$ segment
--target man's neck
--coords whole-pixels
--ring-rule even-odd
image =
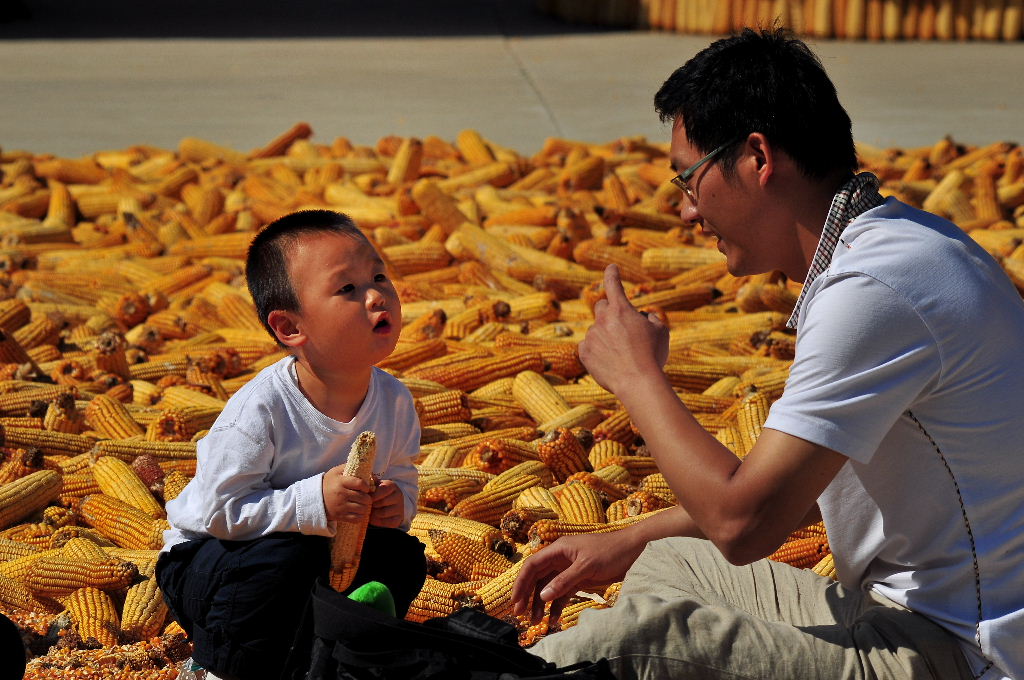
[[[799,245],[800,261],[794,264],[793,271],[784,272],[793,280],[803,281],[809,270],[818,246],[824,226],[835,196],[844,183],[850,178],[846,175],[827,178],[826,180],[806,180],[799,194],[802,198],[797,202],[793,214],[794,235]]]

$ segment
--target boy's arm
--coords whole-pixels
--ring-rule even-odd
[[[402,400],[402,406],[396,409],[394,427],[395,433],[405,433],[404,437],[396,435],[396,444],[387,461],[387,467],[379,472],[380,478],[393,480],[401,491],[404,503],[403,520],[398,528],[404,531],[408,530],[417,511],[418,491],[418,471],[414,463],[420,452],[420,441],[421,433],[418,416],[415,411],[412,395],[406,391],[407,398]]]
[[[186,532],[232,540],[248,540],[276,532],[287,531],[329,536],[333,534],[333,526],[328,522],[323,504],[322,474],[300,480],[282,489],[270,488],[268,481],[275,450],[269,438],[258,438],[234,425],[215,427],[197,445],[197,474],[180,496],[167,504],[168,518],[173,526]]]

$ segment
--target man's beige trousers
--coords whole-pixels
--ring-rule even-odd
[[[798,680],[890,680],[936,678],[965,679],[973,677],[956,639],[931,621],[878,595],[853,591],[815,573],[764,559],[741,568],[728,563],[710,542],[698,539],[672,538],[652,542],[628,572],[618,602],[608,610],[584,610],[576,626],[544,638],[529,650],[561,666],[587,659],[608,658],[618,680],[638,678],[648,680],[727,678]]]

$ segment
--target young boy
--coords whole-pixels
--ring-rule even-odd
[[[262,324],[290,355],[263,370],[231,398],[207,435],[198,443],[197,475],[179,496],[166,505],[170,525],[157,569],[157,578],[172,611],[194,642],[193,661],[208,671],[207,678],[278,678],[289,654],[307,664],[310,634],[301,633],[312,584],[329,571],[329,541],[339,522],[370,520],[353,588],[374,579],[389,587],[401,617],[421,587],[426,574],[422,543],[406,533],[417,505],[417,472],[412,462],[419,449],[420,430],[411,395],[401,382],[373,366],[393,352],[401,327],[400,302],[379,254],[348,217],[325,209],[292,213],[270,224],[255,237],[247,257],[247,282]],[[366,429],[376,433],[375,487],[343,473],[352,440]]]

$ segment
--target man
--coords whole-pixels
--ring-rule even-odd
[[[619,678],[1024,678],[1024,457],[1019,440],[1019,401],[1024,389],[1024,303],[996,262],[953,224],[879,195],[874,175],[858,175],[849,119],[820,63],[804,44],[784,32],[746,32],[714,43],[672,74],[654,98],[659,115],[672,122],[671,158],[683,196],[680,215],[716,238],[734,276],[778,270],[806,284],[790,321],[799,334],[787,390],[773,406],[760,439],[742,462],[699,425],[675,395],[661,368],[667,356],[667,329],[632,309],[613,266],[605,274],[607,292],[579,354],[593,377],[620,397],[679,501],[679,506],[617,533],[563,538],[527,560],[513,591],[517,611],[538,615],[547,601],[555,614],[575,591],[626,578],[615,607],[583,614],[577,626],[543,639],[532,651],[559,664],[607,656]],[[834,550],[839,583],[765,559],[792,531],[821,517]]]

